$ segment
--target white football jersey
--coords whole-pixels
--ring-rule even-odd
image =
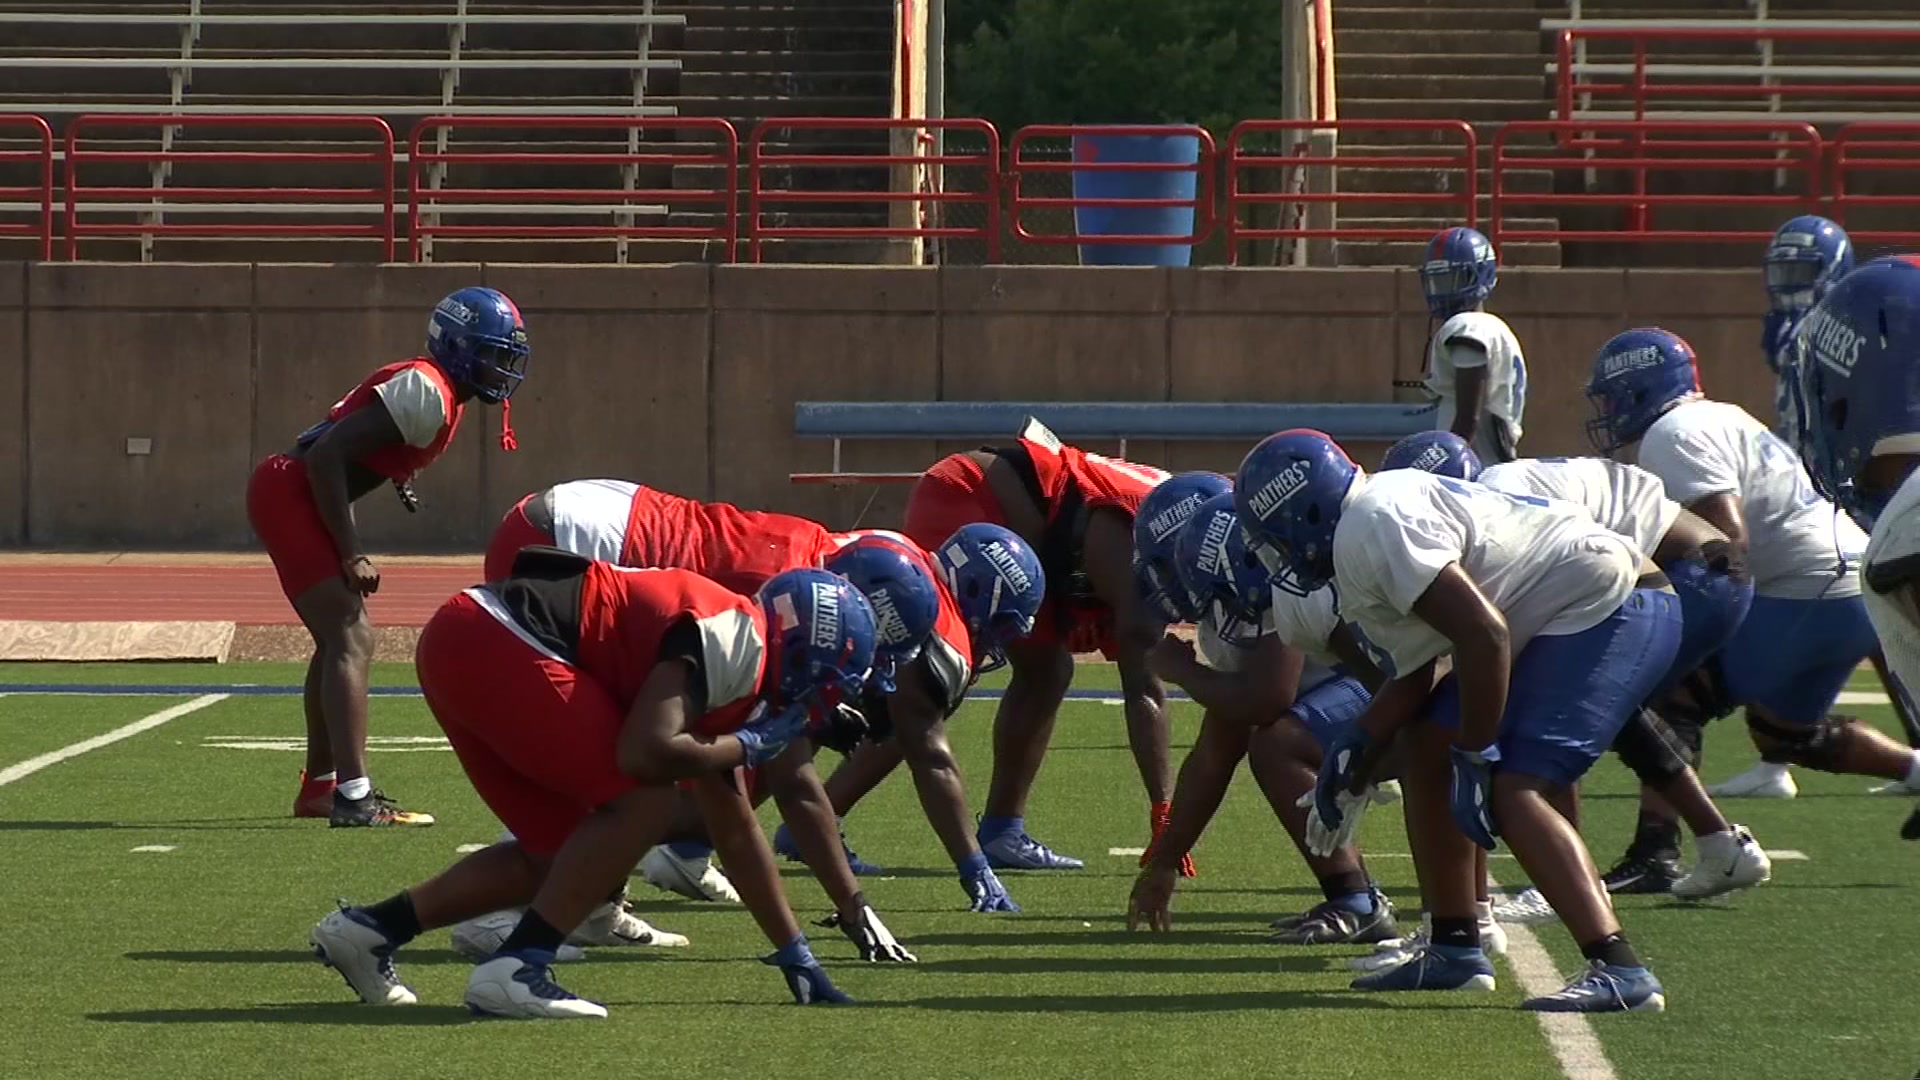
[[[627,481],[607,479],[589,479],[565,482],[552,488],[553,531],[556,547],[599,561],[618,563],[623,551],[638,485]]]
[[[1516,655],[1534,636],[1574,634],[1593,627],[1616,611],[1635,587],[1642,556],[1629,540],[1597,524],[1579,506],[1535,496],[1515,496],[1480,485],[1412,470],[1395,470],[1368,478],[1348,499],[1335,534],[1333,550],[1340,611],[1384,674],[1394,677],[1450,651],[1450,642],[1411,610],[1446,566],[1457,564],[1506,618]]]
[[[1260,631],[1262,637],[1277,634],[1285,644],[1303,653],[1305,661],[1299,684],[1301,688],[1313,686],[1332,676],[1339,659],[1330,649],[1329,641],[1339,621],[1333,588],[1327,586],[1302,599],[1274,588],[1271,607],[1263,616]],[[1216,602],[1196,626],[1196,652],[1201,661],[1215,670],[1234,672],[1242,670],[1252,650],[1227,640],[1221,631],[1225,616]]]
[[[1595,522],[1633,541],[1636,547],[1649,556],[1657,549],[1683,508],[1667,497],[1661,479],[1642,469],[1598,457],[1527,459],[1486,467],[1478,479],[1482,484],[1513,495],[1529,495],[1561,500],[1584,507]]]
[[[1243,669],[1252,651],[1252,646],[1228,639],[1222,631],[1227,617],[1218,602],[1212,602],[1203,616],[1196,624],[1195,646],[1198,659],[1209,668],[1225,672],[1237,672]],[[1262,619],[1259,635],[1264,637],[1274,632],[1270,613]]]
[[[1457,406],[1456,368],[1480,365],[1479,354],[1454,348],[1451,343],[1461,339],[1478,344],[1484,353],[1487,375],[1485,409],[1504,420],[1516,445],[1521,438],[1527,388],[1527,373],[1520,344],[1508,325],[1500,318],[1487,312],[1471,311],[1454,315],[1443,323],[1430,339],[1425,386],[1440,399],[1435,418],[1436,430],[1451,430]]]
[[[1638,465],[1661,478],[1668,496],[1686,507],[1712,495],[1731,494],[1739,500],[1748,535],[1749,563],[1757,595],[1788,599],[1836,598],[1859,595],[1858,560],[1866,546],[1867,536],[1844,514],[1815,492],[1795,452],[1742,408],[1731,404],[1696,398],[1672,408],[1649,427],[1638,447]]]
[[[1910,696],[1920,685],[1920,610],[1915,607],[1912,588],[1903,588],[1890,595],[1882,595],[1869,588],[1863,591],[1863,599],[1891,671]],[[1866,566],[1920,554],[1920,471],[1909,476],[1878,517],[1865,554]]]

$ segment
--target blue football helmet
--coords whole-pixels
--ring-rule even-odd
[[[1224,639],[1238,645],[1252,645],[1260,636],[1263,620],[1272,602],[1272,574],[1255,552],[1240,522],[1231,492],[1210,497],[1179,532],[1177,543],[1178,574],[1194,608],[1203,614],[1210,605],[1217,605],[1221,615],[1219,630]]]
[[[1677,403],[1701,392],[1694,350],[1683,338],[1659,328],[1639,328],[1616,335],[1601,348],[1593,361],[1591,377],[1585,391],[1597,414],[1585,424],[1589,439],[1600,454],[1610,454],[1640,439],[1654,422]]]
[[[1907,473],[1902,473],[1883,488],[1865,489],[1855,478],[1875,455],[1920,454],[1920,257],[1896,256],[1872,260],[1834,285],[1797,329],[1793,345],[1798,381],[1800,452],[1815,487],[1869,530]]]
[[[809,733],[827,729],[843,703],[856,700],[873,666],[877,634],[874,612],[866,597],[845,578],[821,569],[805,568],[787,571],[770,578],[756,594],[767,621],[768,651],[766,666],[773,687],[766,697],[769,711],[804,710],[809,714]]]
[[[1363,472],[1327,434],[1307,429],[1294,429],[1269,436],[1246,455],[1236,476],[1234,498],[1240,521],[1273,576],[1273,585],[1296,596],[1306,596],[1333,580],[1333,538],[1347,496]]]
[[[992,671],[1006,663],[1005,644],[1031,633],[1045,597],[1046,580],[1040,562],[1030,546],[1014,532],[997,525],[976,522],[957,529],[935,552],[935,560],[967,626],[980,661],[976,672]]]
[[[1412,469],[1468,481],[1477,480],[1482,470],[1482,463],[1466,441],[1450,431],[1429,431],[1416,433],[1400,440],[1387,451],[1382,460],[1381,471]]]
[[[1855,254],[1846,231],[1834,222],[1818,215],[1803,215],[1789,220],[1776,231],[1763,257],[1766,288],[1772,309],[1776,311],[1804,313],[1823,298],[1831,287],[1854,268]]]
[[[1441,231],[1430,240],[1419,272],[1423,291],[1431,316],[1444,319],[1479,306],[1489,297],[1497,283],[1498,263],[1493,247],[1484,235],[1471,228],[1455,227]]]
[[[427,353],[450,378],[472,390],[478,399],[495,405],[511,397],[524,378],[530,351],[525,324],[516,305],[504,293],[485,287],[467,287],[450,294],[436,306],[430,318],[427,337]]]
[[[1193,622],[1202,613],[1188,604],[1188,597],[1177,570],[1176,541],[1183,527],[1207,500],[1231,491],[1231,482],[1220,474],[1202,471],[1178,474],[1162,482],[1144,497],[1134,517],[1134,571],[1139,590],[1148,608],[1169,623]]]
[[[883,693],[895,692],[897,669],[915,661],[934,629],[939,610],[938,588],[933,579],[900,542],[880,536],[864,536],[845,545],[824,562],[825,569],[848,579],[867,599],[873,609],[876,627],[875,661],[872,681]]]

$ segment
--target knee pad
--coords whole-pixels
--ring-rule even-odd
[[[1720,656],[1716,653],[1708,658],[1701,666],[1681,679],[1677,691],[1683,691],[1687,702],[1675,702],[1673,710],[1663,710],[1662,716],[1670,721],[1674,720],[1674,710],[1684,711],[1698,716],[1693,721],[1697,726],[1730,714],[1736,706],[1729,691]]]
[[[1759,715],[1749,707],[1746,717],[1749,730],[1762,750],[1775,752],[1787,762],[1823,771],[1836,771],[1841,750],[1851,730],[1860,721],[1851,717],[1829,715],[1807,726],[1791,725]]]
[[[1698,747],[1698,728],[1694,728],[1695,738],[1691,746],[1651,708],[1642,707],[1630,718],[1613,743],[1613,749],[1644,786],[1659,790],[1686,772]]]

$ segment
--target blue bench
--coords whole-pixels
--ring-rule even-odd
[[[1276,431],[1311,427],[1343,440],[1390,441],[1433,427],[1434,404],[1376,403],[1076,402],[802,402],[795,403],[794,434],[801,438],[833,440],[832,472],[790,474],[791,482],[840,484],[913,481],[920,473],[847,472],[842,469],[841,443],[849,439],[1011,439],[1030,418],[1038,420],[1065,440],[1117,439],[1123,458],[1127,439],[1256,441]]]

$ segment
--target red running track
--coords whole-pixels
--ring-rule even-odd
[[[298,620],[269,565],[56,565],[0,564],[0,619],[67,621],[139,621],[188,620],[229,621],[242,625],[298,624]],[[382,566],[381,589],[369,599],[369,612],[375,625],[421,626],[448,597],[481,579],[481,566],[477,560]]]

